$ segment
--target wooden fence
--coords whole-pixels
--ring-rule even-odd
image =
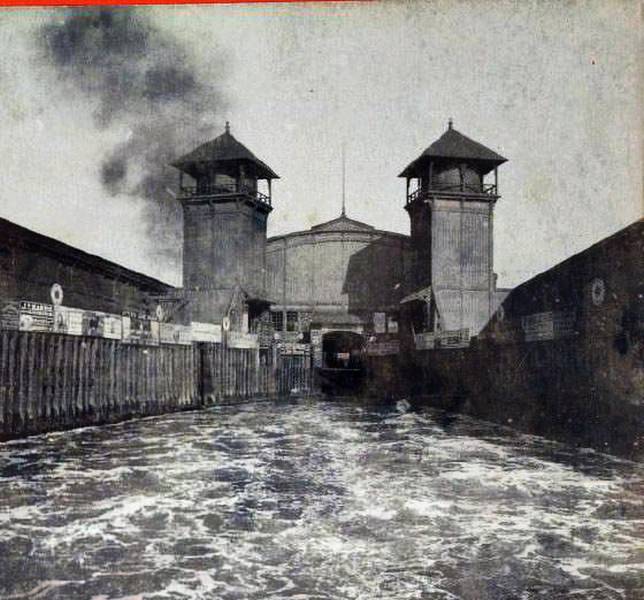
[[[311,390],[311,369],[308,357],[282,356],[273,348],[266,350],[228,348],[219,344],[141,346],[124,344],[118,340],[47,333],[0,331],[0,439],[84,425],[113,422],[136,416],[151,415],[199,407],[228,399],[239,399],[287,394],[294,390],[305,393]]]
[[[213,403],[229,398],[246,398],[257,396],[285,395],[293,392],[306,393],[312,391],[312,369],[309,355],[281,355],[276,348],[264,349],[243,349],[227,348],[217,344],[203,344],[201,348],[204,398],[206,403]]]

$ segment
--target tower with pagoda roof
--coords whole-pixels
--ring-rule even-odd
[[[414,267],[414,275],[410,297],[432,298],[431,309],[426,316],[425,329],[429,331],[443,331],[468,330],[469,336],[476,335],[487,322],[498,302],[493,269],[493,216],[495,205],[499,198],[497,167],[507,160],[487,147],[467,137],[455,129],[450,118],[446,132],[405,168],[399,176],[406,179],[407,189],[405,207],[410,217]]]
[[[184,216],[183,288],[190,320],[221,323],[224,317],[230,317],[233,329],[244,329],[248,316],[252,318],[267,308],[265,269],[266,232],[268,216],[272,210],[271,182],[279,176],[231,134],[230,125],[226,123],[225,131],[215,139],[203,144],[173,163],[180,173],[180,198]]]

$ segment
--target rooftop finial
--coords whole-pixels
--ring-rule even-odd
[[[226,121],[225,126],[225,131],[226,133],[230,133],[230,122],[228,121]]]
[[[345,162],[346,164],[345,148],[345,144],[343,140],[342,147],[342,207],[341,216],[344,217],[346,216],[346,201],[345,192],[346,184],[345,186],[346,174],[346,169]]]
[[[453,120],[451,116],[448,121],[448,129],[451,130],[453,129]]]

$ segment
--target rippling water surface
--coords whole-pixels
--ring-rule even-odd
[[[52,599],[181,598],[228,599],[378,599],[643,598],[642,467],[594,453],[579,451],[470,419],[431,411],[398,414],[388,408],[369,408],[348,402],[318,402],[302,400],[220,408],[37,437],[0,446],[0,598]]]

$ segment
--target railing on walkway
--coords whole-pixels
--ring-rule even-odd
[[[202,197],[220,197],[229,196],[232,194],[237,194],[245,196],[261,204],[271,206],[271,197],[250,187],[239,184],[213,184],[211,185],[189,186],[182,186],[180,189],[181,196],[185,198]]]
[[[455,193],[461,194],[465,193],[496,196],[498,187],[494,184],[470,185],[466,183],[438,183],[434,182],[430,188],[419,188],[409,193],[407,197],[407,205],[417,200],[431,196],[436,193],[446,193],[450,194]]]

